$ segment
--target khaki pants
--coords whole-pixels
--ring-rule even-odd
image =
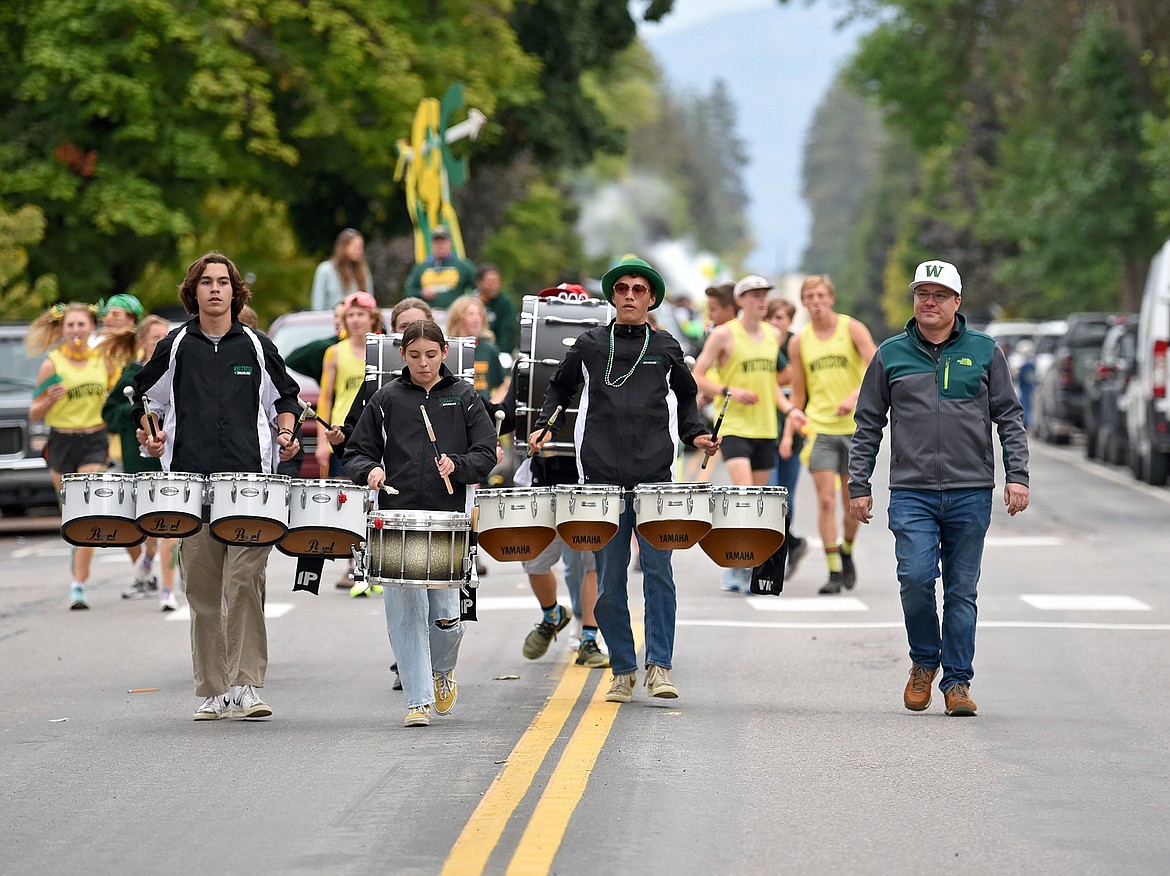
[[[223,694],[234,684],[263,687],[267,665],[267,639],[263,608],[267,563],[272,547],[242,547],[227,545],[215,540],[205,526],[197,534],[180,540],[180,560],[191,617],[191,642],[196,696],[204,697]]]

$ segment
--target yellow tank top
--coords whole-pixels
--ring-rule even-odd
[[[108,393],[108,374],[102,356],[90,349],[88,357],[81,366],[66,357],[58,348],[48,353],[48,358],[53,364],[57,375],[62,378],[61,384],[66,390],[66,394],[47,411],[44,418],[46,424],[52,428],[63,429],[87,429],[103,425],[102,408]]]
[[[733,341],[730,355],[719,367],[721,381],[727,386],[750,390],[760,398],[754,405],[744,405],[732,400],[728,406],[722,429],[722,434],[755,439],[773,439],[778,438],[775,393],[779,341],[775,333],[766,325],[761,324],[762,337],[758,340],[751,339],[739,318],[727,323]]]
[[[811,323],[805,326],[800,332],[800,353],[806,385],[806,398],[805,411],[813,432],[834,435],[852,434],[856,427],[852,413],[839,417],[835,411],[840,402],[860,386],[865,369],[865,364],[852,342],[849,331],[850,317],[839,313],[832,337],[826,340],[818,338]]]
[[[335,425],[343,424],[361,387],[365,377],[365,359],[357,357],[348,341],[344,341],[335,345],[337,370],[334,392],[333,408],[330,414],[330,420]]]

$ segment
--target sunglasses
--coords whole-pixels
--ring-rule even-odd
[[[632,290],[635,295],[644,294],[650,290],[646,285],[636,283],[632,285],[622,282],[614,283],[613,290],[616,294],[625,294]]]

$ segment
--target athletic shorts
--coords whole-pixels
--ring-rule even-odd
[[[561,558],[566,545],[562,538],[558,534],[549,545],[539,554],[531,560],[521,562],[525,574],[548,574]],[[596,558],[593,551],[580,551],[583,562],[583,573],[596,571]]]
[[[48,464],[51,469],[62,474],[75,473],[82,467],[88,465],[100,465],[104,467],[109,462],[109,433],[104,428],[92,433],[69,434],[51,430],[47,444],[48,448]]]
[[[776,465],[778,449],[778,439],[758,438],[745,438],[737,436],[724,435],[720,447],[720,452],[725,460],[737,458],[748,458],[752,471],[771,471]]]
[[[810,454],[809,465],[809,471],[828,470],[833,471],[843,476],[848,476],[849,447],[852,439],[852,434],[841,435],[831,434],[816,434]]]

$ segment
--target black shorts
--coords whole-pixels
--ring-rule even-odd
[[[737,436],[727,435],[722,437],[720,449],[724,459],[749,458],[752,471],[770,471],[777,465],[778,439],[756,438],[745,438]]]
[[[88,465],[100,465],[104,467],[109,462],[109,433],[104,428],[91,433],[68,434],[51,429],[47,444],[48,454],[48,464],[51,470],[64,474],[75,473],[82,467]]]

